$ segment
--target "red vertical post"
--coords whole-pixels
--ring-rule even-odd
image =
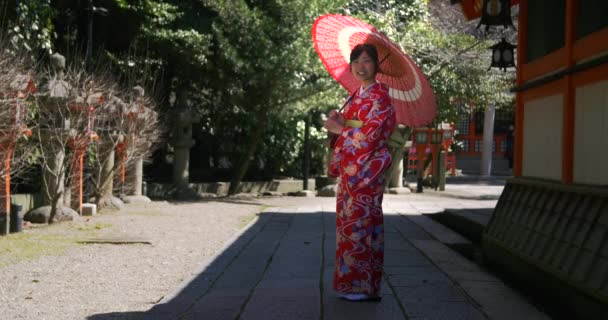
[[[11,203],[10,194],[11,194],[10,189],[10,183],[11,179],[10,175],[11,165],[11,160],[14,147],[14,143],[11,141],[9,144],[6,158],[5,159],[5,164],[4,162],[6,174],[4,185],[5,183],[5,194],[6,200],[5,198],[6,211],[9,215],[10,213],[10,207]]]
[[[0,212],[7,215],[7,222],[10,211],[10,160],[12,152],[11,144],[10,142],[6,142],[2,144],[1,149],[3,156],[3,164],[5,172],[5,176],[3,180],[0,184],[0,200],[2,204],[0,206]]]
[[[124,188],[126,183],[126,164],[127,146],[126,142],[123,142],[116,145],[116,155],[120,162],[120,173],[119,171],[120,177],[120,182],[121,188],[125,189]]]
[[[562,143],[562,181],[567,184],[573,183],[574,151],[575,117],[575,89],[573,83],[573,76],[569,74],[565,76],[566,86],[564,97],[563,130]],[[565,42],[567,65],[568,68],[574,67],[575,63],[573,56],[573,49],[576,32],[576,19],[578,8],[578,0],[566,0],[566,13],[565,22],[566,20]]]
[[[447,131],[450,131],[449,138],[446,138],[446,135],[444,134],[444,139],[443,146],[446,152],[445,162],[444,164],[445,168],[448,168],[448,163],[450,168],[452,168],[452,176],[456,175],[455,174],[455,166],[453,158],[454,158],[454,152],[452,152],[450,157],[450,152],[449,152],[451,144],[454,142],[455,138],[455,127],[453,123],[451,123],[449,129],[444,129],[444,133]],[[449,161],[447,160],[450,159]]]
[[[74,155],[72,159],[72,166],[71,201],[71,207],[81,213],[83,201],[83,171],[84,157],[87,145],[86,141],[82,138],[77,138],[74,142]]]

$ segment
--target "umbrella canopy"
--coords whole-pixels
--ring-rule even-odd
[[[435,98],[426,78],[410,57],[406,55],[384,35],[372,26],[352,17],[334,14],[319,17],[313,26],[312,35],[316,50],[329,73],[347,90],[352,93],[360,87],[360,83],[351,72],[349,66],[350,52],[356,45],[364,43],[372,44],[377,48],[380,65],[380,69],[376,77],[377,81],[384,83],[388,85],[392,103],[396,111],[397,122],[409,126],[419,126],[428,124],[434,119],[436,112],[436,105]]]

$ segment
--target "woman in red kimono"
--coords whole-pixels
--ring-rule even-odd
[[[395,124],[395,113],[390,101],[388,86],[374,81],[378,68],[378,56],[375,46],[363,44],[355,47],[351,52],[350,61],[351,72],[361,83],[361,88],[347,101],[343,114],[336,111],[331,112],[325,126],[329,131],[339,135],[334,148],[332,162],[330,166],[330,176],[339,177],[337,197],[336,241],[337,245],[333,286],[343,299],[355,301],[380,299],[380,287],[383,271],[384,245],[383,215],[382,208],[384,172],[391,166],[391,157],[387,147],[387,141],[393,131]]]

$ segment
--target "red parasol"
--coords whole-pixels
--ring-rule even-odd
[[[351,93],[360,87],[360,83],[349,70],[349,59],[351,50],[357,45],[363,43],[373,44],[377,49],[380,62],[380,70],[376,77],[378,81],[388,85],[392,103],[396,111],[397,122],[409,126],[421,126],[429,123],[435,118],[436,106],[435,98],[426,78],[416,64],[385,36],[373,27],[352,17],[334,14],[318,17],[313,27],[312,34],[316,49],[327,70],[339,83]]]

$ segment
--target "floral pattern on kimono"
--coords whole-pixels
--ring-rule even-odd
[[[330,176],[339,177],[336,211],[336,238],[337,244],[333,285],[335,290],[341,293],[363,293],[374,296],[379,295],[383,269],[384,251],[384,237],[382,203],[383,195],[383,174],[391,166],[391,157],[387,147],[387,141],[393,131],[395,124],[395,113],[390,101],[388,88],[385,84],[375,83],[362,92],[358,92],[345,107],[344,114],[346,119],[363,121],[363,125],[359,128],[345,127],[336,143],[330,168]]]

